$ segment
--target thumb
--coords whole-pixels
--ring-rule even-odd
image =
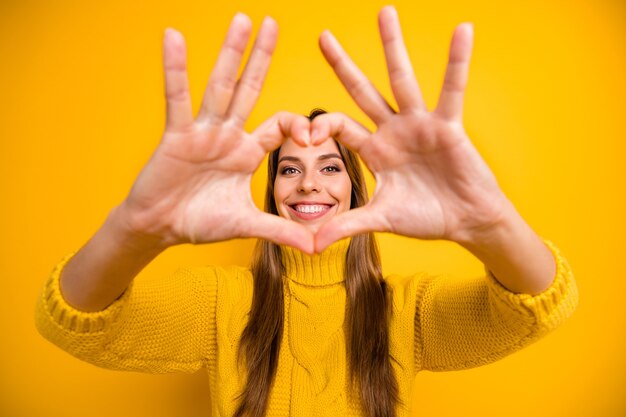
[[[308,229],[301,225],[292,221],[284,219],[278,216],[258,211],[249,222],[251,226],[246,237],[256,237],[271,241],[277,244],[291,246],[311,255],[314,250],[314,236]]]
[[[379,231],[386,231],[385,224],[368,205],[362,207],[350,210],[342,214],[335,217],[321,226],[315,236],[315,252],[319,253],[329,246],[333,243],[344,238],[364,233]]]

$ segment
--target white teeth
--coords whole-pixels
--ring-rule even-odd
[[[296,205],[295,207],[296,211],[303,213],[319,213],[325,210],[328,207],[325,205]]]

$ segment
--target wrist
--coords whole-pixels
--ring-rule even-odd
[[[494,214],[490,216],[488,220],[482,222],[478,225],[473,225],[454,232],[449,240],[453,241],[466,248],[474,247],[477,248],[486,248],[501,240],[510,238],[512,234],[520,233],[523,230],[528,228],[528,226],[512,204],[508,199],[504,199],[498,210],[494,210]]]
[[[457,242],[481,261],[503,286],[516,293],[539,294],[552,284],[556,271],[556,267],[553,256],[543,241],[525,221],[513,207],[508,213],[490,227],[479,230],[467,235],[465,239]]]
[[[154,253],[158,254],[176,243],[170,242],[163,236],[146,232],[141,227],[135,216],[128,210],[124,201],[121,204],[113,208],[106,220],[104,226],[113,237],[114,241],[127,248],[142,253]]]

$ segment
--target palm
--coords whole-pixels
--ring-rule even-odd
[[[261,154],[261,149],[250,149],[243,153],[241,148],[251,148],[252,141],[244,142],[240,133],[219,142],[213,133],[200,130],[192,134],[166,134],[161,145],[154,154],[149,164],[139,177],[128,199],[139,210],[147,216],[162,220],[150,222],[154,225],[167,224],[171,235],[180,241],[202,242],[223,240],[241,233],[233,224],[240,225],[246,222],[235,222],[233,214],[248,215],[255,210],[250,198],[249,183],[251,175],[263,156],[241,160],[240,155],[250,155],[250,150],[257,151],[252,154]]]
[[[378,185],[372,199],[372,206],[381,216],[391,232],[424,239],[453,238],[456,231],[482,226],[497,217],[498,203],[494,199],[500,195],[496,180],[463,131],[450,126],[444,121],[436,120],[436,115],[426,114],[420,116],[414,128],[394,131],[394,126],[403,125],[401,114],[391,124],[381,126],[369,143],[373,149],[363,149],[361,153],[366,164],[374,169]],[[370,155],[380,154],[376,148],[382,146],[388,148],[388,155],[374,159]],[[466,212],[473,213],[470,219]]]
[[[460,240],[468,231],[483,228],[498,220],[506,205],[506,199],[498,186],[494,176],[471,143],[462,126],[462,97],[466,82],[472,43],[471,31],[461,25],[453,36],[447,73],[437,109],[431,113],[426,110],[403,44],[398,21],[393,9],[385,8],[380,14],[380,27],[389,69],[391,85],[399,107],[399,113],[393,110],[349,58],[330,34],[324,34],[320,43],[325,56],[353,98],[376,124],[378,128],[374,134],[345,116],[338,114],[324,115],[314,122],[320,130],[339,139],[358,153],[376,178],[376,189],[369,204],[362,208],[354,210],[328,223],[319,231],[316,244],[318,250],[335,240],[345,236],[370,231],[386,231],[419,238]]]
[[[308,121],[303,117],[282,112],[269,119],[249,135],[243,129],[243,124],[258,97],[276,39],[276,31],[272,21],[266,21],[262,27],[240,83],[235,83],[236,74],[250,31],[249,21],[241,16],[234,19],[207,88],[201,111],[195,120],[192,114],[187,81],[184,41],[180,35],[170,32],[166,37],[164,47],[164,61],[168,109],[166,131],[159,146],[137,179],[123,205],[129,223],[133,229],[144,234],[157,237],[168,245],[190,242],[199,243],[219,241],[239,237],[262,237],[279,243],[288,244],[310,251],[312,247],[312,236],[303,227],[259,211],[254,205],[250,192],[250,179],[267,152],[278,147],[288,135],[300,141],[303,129],[308,132]]]

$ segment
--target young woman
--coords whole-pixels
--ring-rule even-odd
[[[461,24],[454,33],[444,85],[436,110],[427,112],[404,46],[395,9],[386,6],[380,13],[380,31],[398,112],[392,109],[327,31],[319,38],[322,52],[356,102],[378,126],[373,134],[343,114],[315,112],[308,118],[281,112],[248,134],[242,128],[259,95],[277,37],[276,23],[265,19],[240,80],[235,77],[252,28],[248,17],[235,16],[207,87],[200,112],[194,120],[188,89],[184,40],[178,32],[167,30],[163,44],[168,119],[163,139],[122,204],[114,208],[101,228],[78,252],[63,259],[46,282],[37,307],[37,327],[46,338],[77,357],[105,368],[154,372],[193,372],[205,366],[209,374],[214,416],[344,416],[408,416],[413,379],[418,371],[463,369],[493,362],[535,341],[567,319],[577,305],[577,289],[568,264],[553,245],[537,236],[518,214],[471,143],[462,126],[462,105],[472,44],[472,26]],[[410,277],[382,276],[373,231],[391,232],[421,239],[447,239],[461,244],[486,264],[486,277],[460,281],[418,274]],[[176,244],[213,242],[240,237],[259,237],[252,268],[234,267],[185,268],[163,282],[133,282],[133,278],[163,250]],[[265,213],[256,209],[250,196],[250,178],[269,151]],[[369,203],[357,156],[356,151],[376,177],[376,189]]]

